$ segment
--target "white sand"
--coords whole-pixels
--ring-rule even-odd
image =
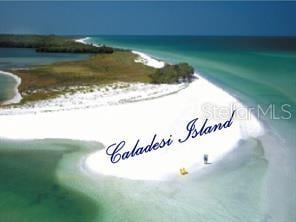
[[[56,98],[35,102],[31,102],[16,108],[6,107],[0,109],[0,115],[11,115],[35,113],[55,111],[61,111],[79,109],[102,107],[103,106],[118,105],[126,103],[137,102],[144,100],[152,99],[178,92],[188,86],[188,83],[183,83],[171,85],[167,84],[161,84],[157,85],[153,84],[135,83],[129,83],[119,82],[117,83],[110,84],[103,86],[94,86],[68,87],[67,89],[76,92],[74,93],[67,93]],[[64,87],[58,90],[65,90]]]
[[[156,68],[160,68],[164,67],[165,63],[165,62],[158,60],[146,54],[136,51],[132,50],[134,51],[131,52],[139,56],[138,57],[135,61],[135,62],[139,63],[143,63],[145,65]]]
[[[202,104],[214,104],[218,107],[230,106],[234,103],[239,106],[236,100],[204,79],[200,78],[192,83],[185,89],[175,94],[151,100],[114,106],[108,106],[79,110],[64,111],[34,114],[0,116],[0,137],[19,139],[46,138],[62,138],[99,141],[106,145],[125,140],[127,150],[131,150],[136,140],[140,138],[142,146],[148,144],[155,132],[161,138],[167,138],[171,133],[175,139],[185,137],[185,125],[190,120],[197,117],[203,120]],[[175,143],[169,147],[113,164],[103,150],[89,156],[86,161],[87,168],[98,173],[134,179],[163,180],[179,174],[179,168],[186,167],[190,173],[192,168],[196,170],[203,167],[202,158],[204,153],[209,154],[210,162],[216,162],[234,147],[240,139],[258,135],[263,130],[258,122],[252,115],[250,120],[240,120],[236,117],[232,126],[222,131],[194,139],[182,144]],[[221,122],[229,117],[230,113],[223,118],[219,118]],[[209,123],[216,123],[218,120],[210,119]]]
[[[142,63],[148,66],[156,68],[162,68],[165,64],[165,62],[161,61],[150,56],[144,53],[137,51],[132,50],[134,51],[131,52],[139,56],[137,57],[139,58],[135,59],[136,64],[137,63]],[[84,43],[82,44],[92,45],[97,47],[101,47],[103,45],[101,44],[94,44],[89,42],[90,37],[84,37],[86,38],[76,39],[75,42]]]
[[[242,105],[234,98],[219,88],[199,76],[199,79],[194,80],[188,87],[176,93],[155,99],[132,103],[127,103],[115,106],[106,106],[69,110],[64,110],[56,112],[47,112],[10,115],[0,115],[0,136],[5,138],[24,139],[61,138],[98,141],[107,146],[125,139],[126,145],[123,151],[130,151],[140,138],[140,145],[148,145],[156,132],[157,139],[168,138],[172,134],[175,141],[170,147],[143,154],[114,164],[110,162],[109,156],[102,150],[88,156],[85,161],[85,168],[95,173],[140,180],[165,180],[179,176],[179,169],[184,166],[189,172],[189,176],[197,170],[206,167],[203,163],[203,156],[206,152],[209,156],[209,162],[214,164],[226,154],[232,150],[240,139],[257,136],[263,132],[263,128],[254,116],[250,115],[248,119],[241,119],[235,115],[232,127],[207,135],[190,140],[180,145],[176,140],[186,135],[185,127],[188,121],[198,117],[198,126],[203,123],[206,116],[205,108],[211,105],[224,110],[224,116],[209,117],[209,124],[213,124],[227,120],[230,116],[234,106],[241,109]]]
[[[127,143],[125,147],[126,151],[132,149],[137,139],[140,139],[140,145],[148,145],[153,137],[154,133],[158,133],[158,139],[167,138],[172,134],[176,141],[179,138],[184,138],[186,124],[194,118],[199,117],[202,123],[205,118],[202,108],[205,104],[211,104],[223,109],[228,106],[228,115],[215,119],[210,119],[210,123],[214,124],[218,122],[227,120],[231,113],[230,107],[242,108],[241,104],[223,91],[204,79],[200,78],[192,83],[189,87],[176,94],[150,101],[118,107],[118,110],[111,111],[113,118],[104,121],[105,129],[110,132],[104,132],[104,136],[102,142],[107,145],[125,140]],[[94,172],[133,179],[152,180],[165,180],[179,175],[179,169],[184,166],[191,174],[193,169],[196,170],[206,166],[203,163],[203,154],[209,154],[210,162],[214,163],[232,150],[239,140],[254,136],[260,135],[263,130],[258,121],[250,114],[250,119],[242,120],[236,117],[232,126],[224,131],[220,131],[196,139],[192,139],[182,144],[175,142],[170,147],[155,151],[112,164],[106,154],[104,150],[91,155],[86,161],[87,167]]]
[[[12,99],[8,100],[3,103],[4,105],[11,104],[19,103],[22,99],[21,95],[18,90],[18,88],[21,83],[21,78],[20,78],[17,76],[13,74],[8,72],[0,71],[1,76],[2,75],[5,75],[13,77],[15,79],[17,83],[14,88],[15,94],[15,95]]]
[[[76,42],[88,45],[92,45],[97,47],[101,47],[103,45],[99,44],[96,44],[90,43],[87,41],[91,38],[89,37],[84,37],[86,38],[76,39],[75,42]]]
[[[76,39],[75,42],[86,44],[88,44],[87,41],[91,38],[88,37],[84,37],[86,38]]]

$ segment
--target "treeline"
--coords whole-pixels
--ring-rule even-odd
[[[66,37],[53,35],[46,35],[48,36],[40,35],[0,35],[0,47],[11,48],[35,48],[37,52],[45,52],[68,53],[113,53],[113,48],[105,46],[97,47],[91,45],[87,45],[82,43],[76,42],[72,39]]]
[[[158,69],[152,74],[150,76],[152,80],[151,82],[156,84],[167,83],[169,84],[183,82],[188,82],[192,81],[193,77],[194,69],[189,64],[185,63],[181,63],[174,65],[170,65],[168,64],[163,67],[164,68]]]

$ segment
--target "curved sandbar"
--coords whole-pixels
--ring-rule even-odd
[[[165,62],[155,59],[149,56],[144,53],[132,50],[134,51],[131,52],[139,56],[135,61],[137,63],[142,63],[148,66],[150,66],[156,68],[161,68],[165,66]]]
[[[79,110],[64,111],[32,114],[0,116],[0,137],[21,139],[62,138],[100,141],[106,146],[125,140],[127,149],[135,145],[136,140],[140,139],[140,145],[150,144],[152,136],[156,134],[161,138],[168,138],[171,134],[173,139],[182,138],[186,133],[186,125],[191,119],[198,118],[202,123],[206,118],[204,108],[212,105],[225,111],[225,107],[229,110],[229,115],[209,117],[208,124],[226,121],[230,117],[233,105],[237,108],[243,107],[237,100],[222,90],[199,76],[187,88],[175,94],[151,100],[114,106],[109,106]],[[85,162],[86,168],[96,173],[133,179],[150,180],[165,180],[179,175],[179,169],[184,166],[191,174],[193,169],[199,169],[203,167],[203,154],[208,153],[210,162],[214,162],[220,159],[234,147],[240,139],[259,135],[262,131],[262,126],[251,114],[248,119],[241,120],[235,115],[231,127],[196,139],[189,140],[185,143],[174,143],[167,149],[162,149],[113,164],[104,149],[88,156]]]
[[[138,147],[144,147],[150,144],[154,134],[157,134],[159,144],[162,138],[169,139],[171,134],[174,140],[181,138],[187,135],[186,125],[191,119],[198,118],[202,124],[206,118],[204,108],[210,105],[225,110],[228,106],[228,114],[223,116],[208,119],[208,123],[213,125],[219,122],[224,122],[228,120],[231,115],[231,106],[241,110],[243,107],[236,99],[199,76],[199,79],[191,83],[190,86],[176,94],[154,100],[132,105],[132,104],[120,107],[111,114],[114,118],[104,122],[105,130],[109,131],[111,135],[106,134],[101,140],[106,146],[125,141],[125,146],[121,153],[131,150],[139,139]],[[89,156],[86,161],[86,166],[94,172],[133,179],[150,180],[166,180],[179,175],[179,169],[185,167],[191,174],[193,169],[196,170],[205,167],[203,163],[203,155],[208,154],[210,158],[209,162],[213,163],[217,161],[234,148],[239,140],[257,136],[262,134],[263,129],[255,117],[250,114],[248,119],[241,119],[237,116],[234,116],[232,126],[226,129],[194,139],[190,139],[182,144],[175,141],[168,147],[126,159],[114,164],[110,161],[110,156],[106,154],[106,150],[103,150]],[[105,136],[110,138],[104,140]]]

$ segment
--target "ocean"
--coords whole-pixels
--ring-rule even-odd
[[[294,190],[296,183],[296,108],[296,39],[290,38],[238,37],[193,37],[171,36],[93,36],[87,40],[93,43],[103,44],[140,51],[171,63],[184,62],[191,64],[200,75],[224,89],[250,108],[264,126],[265,134],[258,138],[253,138],[240,142],[234,151],[229,154],[221,161],[203,172],[182,181],[170,182],[135,181],[98,175],[94,180],[83,173],[83,169],[76,169],[80,158],[95,149],[97,144],[79,141],[49,140],[28,141],[24,142],[8,140],[0,140],[1,164],[0,180],[5,182],[0,185],[1,204],[0,221],[19,221],[23,218],[29,218],[28,221],[53,221],[89,221],[212,221],[291,222],[296,220],[296,196]],[[18,60],[3,58],[7,63],[13,61],[17,67]],[[1,80],[2,85],[10,86]],[[6,91],[1,87],[0,94]],[[44,166],[37,170],[35,166]],[[21,58],[26,60],[27,54]],[[18,51],[15,55],[21,55]]]

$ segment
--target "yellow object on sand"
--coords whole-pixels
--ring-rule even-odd
[[[181,175],[185,175],[189,173],[188,172],[185,168],[180,168],[180,173]]]

